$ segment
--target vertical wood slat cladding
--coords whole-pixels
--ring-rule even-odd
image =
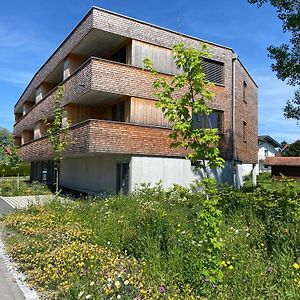
[[[143,59],[148,58],[153,62],[153,66],[156,71],[169,74],[178,74],[179,72],[173,59],[173,52],[169,49],[145,43],[140,41],[134,40],[132,42],[132,65],[142,68],[144,67]]]
[[[130,122],[132,123],[149,125],[153,125],[165,127],[169,127],[169,122],[164,118],[160,108],[155,107],[156,101],[143,99],[132,97],[131,100],[131,107]]]

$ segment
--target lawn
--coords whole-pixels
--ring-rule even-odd
[[[300,299],[300,271],[299,267],[300,247],[300,210],[299,193],[295,183],[285,180],[275,189],[265,187],[249,190],[235,190],[229,187],[218,187],[210,182],[200,189],[196,187],[189,189],[176,186],[165,193],[159,185],[153,188],[146,186],[128,196],[118,195],[105,198],[90,198],[74,201],[54,201],[46,205],[33,207],[8,215],[2,220],[5,230],[6,248],[27,276],[28,282],[40,291],[45,299],[237,299]]]

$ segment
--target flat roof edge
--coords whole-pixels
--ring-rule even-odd
[[[175,34],[192,39],[219,47],[229,50],[230,50],[233,52],[235,51],[231,48],[230,47],[219,44],[202,39],[199,38],[191,35],[186,34],[170,29],[141,20],[131,17],[118,13],[102,8],[95,6],[92,7],[92,8],[114,15],[130,20],[146,25],[169,32]]]

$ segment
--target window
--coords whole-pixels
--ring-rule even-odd
[[[120,49],[111,56],[111,60],[117,62],[124,63],[125,65],[127,61],[126,60],[126,46]]]
[[[112,121],[126,122],[125,121],[125,102],[122,102],[117,104],[113,106],[112,107]]]
[[[267,156],[268,156],[268,150],[265,149],[264,151],[264,155]]]
[[[247,123],[245,122],[243,122],[243,128],[242,137],[244,142],[246,142],[246,139],[247,135],[246,137],[247,129]]]
[[[247,103],[247,84],[244,80],[243,85],[243,101]]]
[[[223,112],[221,111],[214,111],[209,115],[193,115],[193,122],[194,128],[218,128],[220,133],[221,132],[223,131]]]
[[[117,173],[116,191],[117,193],[126,194],[128,193],[129,187],[129,163],[117,163]]]
[[[202,63],[203,65],[203,70],[205,74],[206,74],[205,79],[213,83],[217,84],[224,85],[225,80],[224,77],[224,63],[204,58]]]

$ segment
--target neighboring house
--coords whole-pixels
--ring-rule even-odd
[[[267,157],[272,157],[280,155],[280,150],[281,144],[279,143],[271,137],[267,135],[261,135],[263,136],[258,136],[258,151],[259,169],[259,173],[267,172],[271,172],[271,168],[270,167],[265,165],[264,162]]]
[[[271,167],[271,175],[279,178],[283,176],[282,175],[299,180],[300,180],[300,157],[269,157],[265,159],[265,165]]]
[[[143,69],[143,58],[149,58],[154,61],[154,68],[166,77],[178,72],[172,58],[171,48],[174,44],[182,43],[199,48],[199,39],[181,34],[99,8],[93,7],[59,47],[37,72],[15,105],[15,116],[14,135],[19,153],[23,159],[31,162],[31,180],[41,180],[42,176],[49,183],[54,182],[51,146],[45,135],[44,116],[50,120],[54,105],[54,94],[58,85],[63,85],[65,92],[63,105],[72,124],[70,132],[73,142],[67,146],[61,167],[60,186],[85,192],[100,193],[130,192],[138,185],[144,182],[154,183],[162,180],[165,189],[175,183],[186,185],[203,176],[185,158],[186,150],[170,148],[170,127],[159,109],[155,107],[156,100],[153,94],[152,83],[154,79],[153,74]],[[257,86],[232,49],[206,41],[213,56],[213,59],[205,59],[203,63],[207,78],[216,85],[211,88],[215,94],[215,100],[211,105],[213,112],[210,117],[212,126],[219,128],[221,156],[225,159],[225,169],[211,170],[211,175],[221,182],[239,185],[242,181],[241,175],[244,167],[257,165]]]

